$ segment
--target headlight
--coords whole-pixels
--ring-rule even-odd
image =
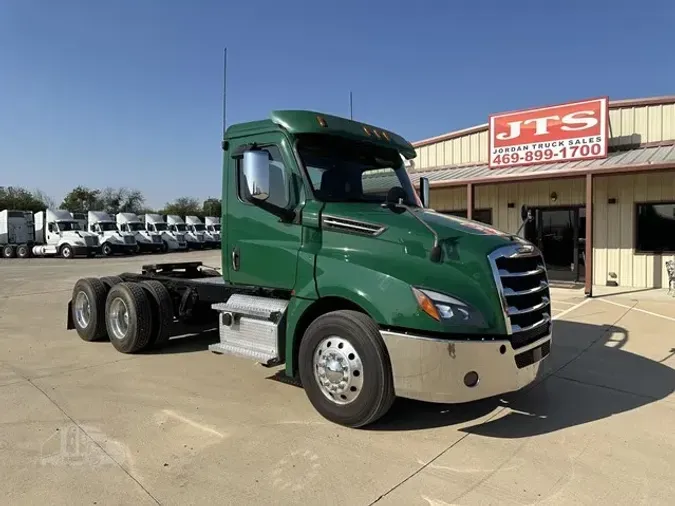
[[[486,327],[485,321],[481,313],[466,303],[458,299],[448,295],[425,289],[418,289],[413,287],[412,290],[420,308],[427,314],[439,322],[447,322],[462,325],[478,327]]]

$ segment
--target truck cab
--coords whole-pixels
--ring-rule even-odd
[[[38,256],[60,255],[64,258],[73,258],[77,256],[94,256],[101,251],[101,248],[97,234],[91,233],[82,228],[77,220],[67,210],[51,209],[34,213],[34,220],[36,244],[33,248],[32,253]]]
[[[117,213],[115,218],[118,230],[122,233],[132,234],[135,238],[140,252],[161,252],[164,248],[161,235],[156,232],[149,232],[136,214],[132,213]]]
[[[110,256],[114,254],[130,254],[137,253],[139,249],[135,236],[132,232],[124,232],[119,230],[116,221],[107,213],[100,211],[89,211],[87,216],[88,222],[88,230],[93,233],[98,235],[102,254],[106,256]]]
[[[123,282],[107,294],[108,305],[138,305],[133,315],[153,313],[141,286],[162,287],[168,311],[187,322],[206,318],[209,310],[216,313],[220,340],[208,346],[212,352],[247,357],[266,366],[282,365],[286,380],[301,385],[314,408],[329,421],[351,427],[366,427],[388,412],[396,396],[431,402],[460,404],[519,390],[536,380],[542,363],[551,352],[552,334],[549,282],[541,253],[526,240],[475,221],[441,214],[429,208],[429,181],[421,177],[418,195],[403,162],[415,158],[415,148],[398,134],[376,126],[313,111],[273,111],[268,119],[229,126],[223,140],[221,273],[195,262],[146,265],[140,273],[122,273]],[[123,352],[134,352],[166,338],[149,336],[151,325],[137,323],[110,341]],[[93,281],[82,279],[75,287],[69,308],[70,322],[78,322],[78,299]],[[84,340],[105,335],[106,327],[71,323]]]
[[[144,217],[146,231],[150,233],[155,233],[160,234],[163,245],[163,252],[172,251],[183,251],[187,249],[187,244],[184,233],[170,229],[169,225],[160,214],[145,214]]]
[[[207,216],[205,219],[205,223],[206,229],[211,235],[217,243],[217,248],[221,248],[221,231],[220,218],[218,217]]]
[[[217,240],[207,228],[198,216],[186,216],[185,221],[188,232],[197,237],[199,241],[203,244],[205,248],[216,248],[219,243],[219,237]]]
[[[204,249],[204,236],[202,232],[198,234],[191,231],[182,218],[177,215],[167,215],[166,219],[169,227],[169,230],[175,234],[182,234],[184,237],[187,244],[187,249]]]

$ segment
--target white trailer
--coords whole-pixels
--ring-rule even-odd
[[[33,214],[29,212],[17,210],[4,210],[0,212],[0,251],[3,258],[13,258],[17,256],[21,258],[25,258],[30,256],[31,250],[35,243],[35,233],[33,223]]]
[[[219,246],[220,241],[213,236],[206,228],[199,217],[195,216],[186,216],[185,221],[188,231],[198,238],[203,244],[205,248],[215,248]]]
[[[220,248],[221,246],[221,226],[219,217],[205,216],[205,223],[206,229],[212,236],[217,242],[217,247]]]
[[[166,219],[169,226],[169,230],[178,233],[184,234],[188,249],[204,249],[204,240],[203,235],[199,236],[188,230],[188,227],[181,217],[177,215],[167,215]]]
[[[156,232],[151,232],[146,229],[144,224],[136,214],[132,213],[117,213],[116,220],[118,230],[123,233],[130,233],[134,235],[139,248],[140,252],[161,252],[165,251],[165,245],[162,240],[161,234]]]
[[[76,256],[94,256],[102,250],[97,235],[86,231],[81,228],[79,222],[74,219],[70,212],[63,210],[47,210],[34,213],[35,246],[30,250],[34,256],[52,256],[59,255],[65,258],[72,258]]]
[[[125,254],[132,254],[138,252],[138,245],[133,233],[119,231],[115,220],[108,213],[100,211],[89,211],[87,215],[88,225],[88,231],[98,235],[102,254],[106,256],[110,256],[116,253]]]
[[[144,219],[147,232],[155,232],[160,234],[164,245],[164,251],[183,251],[187,249],[187,244],[184,232],[180,232],[170,229],[169,226],[160,214],[145,214]]]

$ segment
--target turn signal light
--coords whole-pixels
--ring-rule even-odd
[[[412,288],[413,293],[417,300],[419,307],[427,314],[437,321],[441,321],[440,316],[436,307],[429,297],[416,288]]]

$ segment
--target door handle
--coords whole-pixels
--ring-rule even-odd
[[[240,258],[239,248],[235,246],[232,250],[231,256],[232,262],[232,266],[233,270],[237,271],[239,270]]]

